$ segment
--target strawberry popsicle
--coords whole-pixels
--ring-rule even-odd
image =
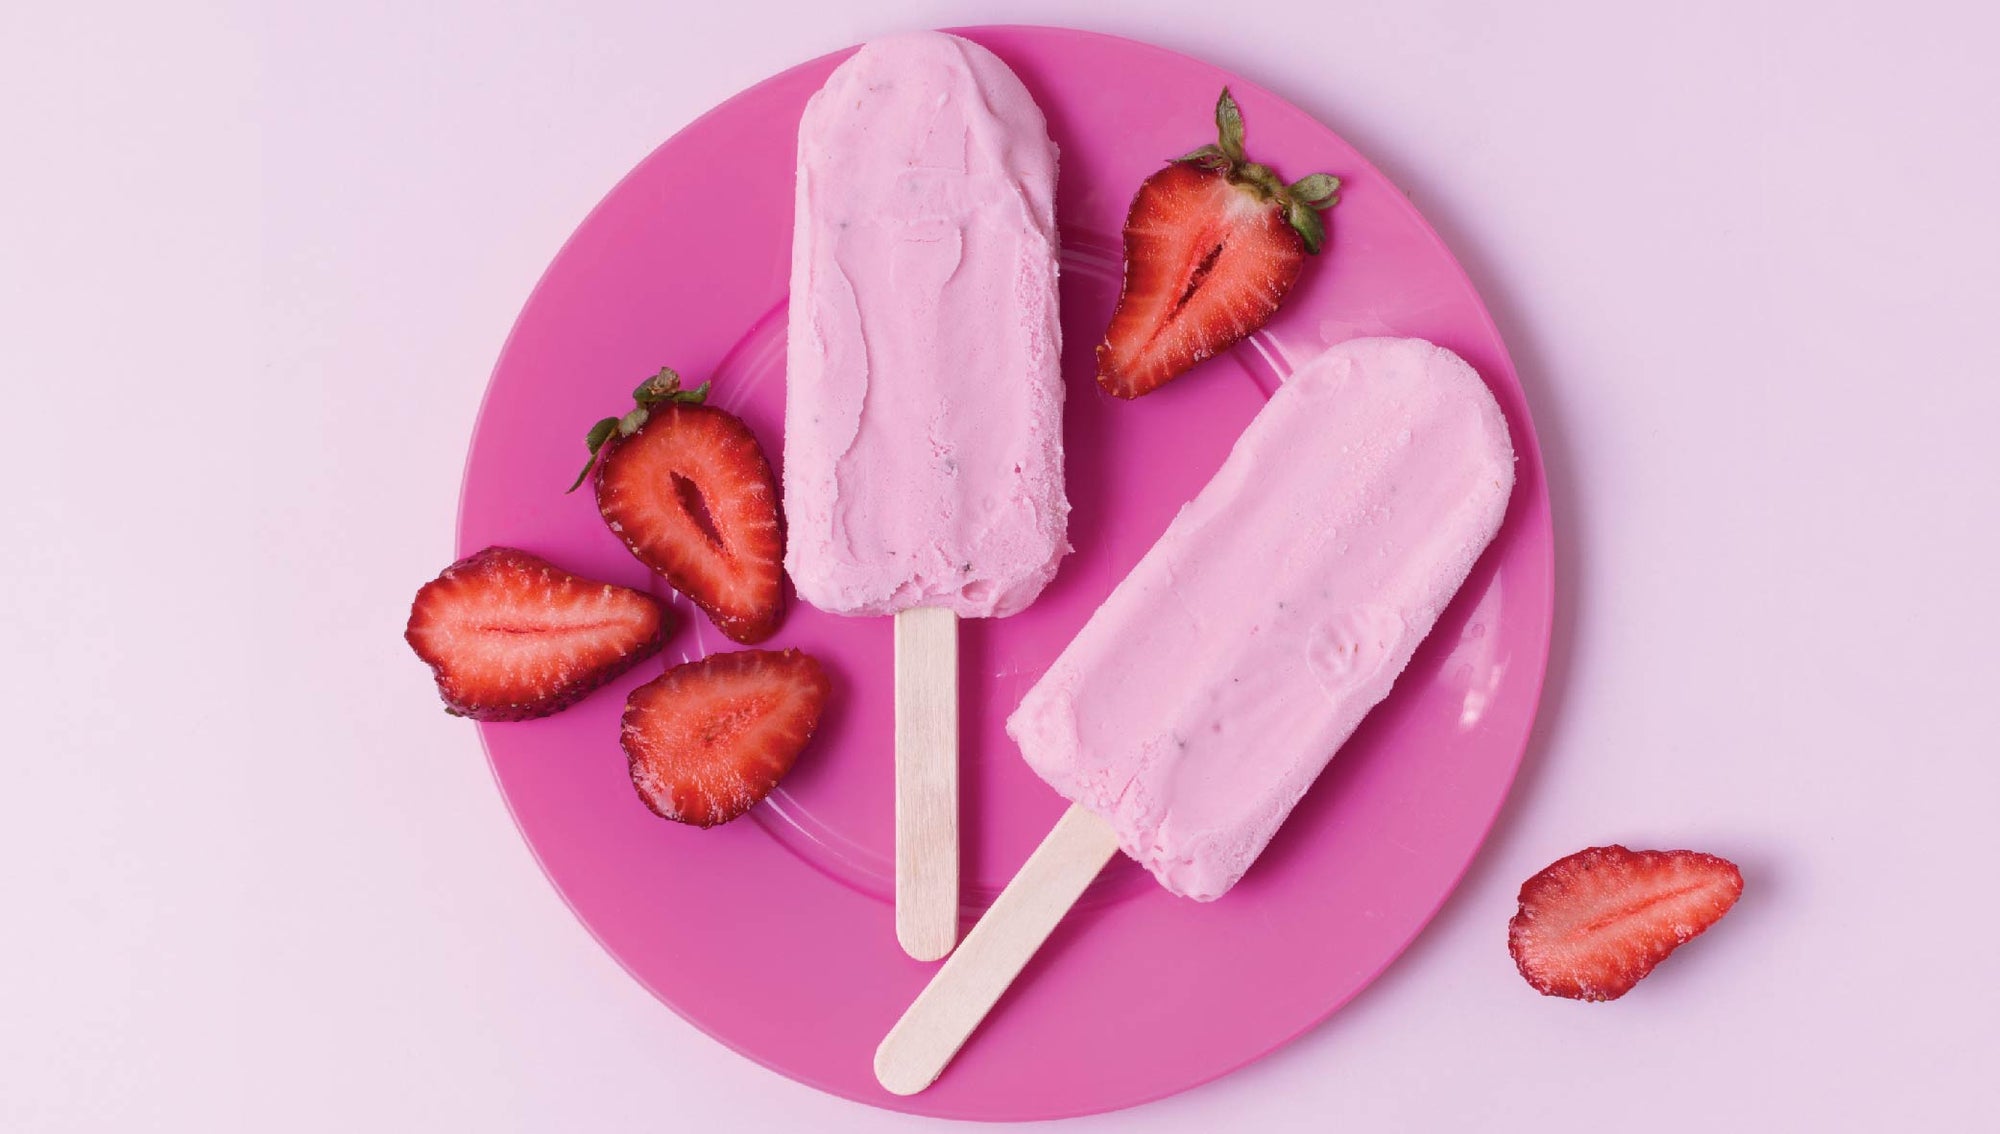
[[[1383,698],[1499,526],[1513,482],[1513,455],[1501,411],[1477,375],[1455,354],[1418,339],[1362,339],[1331,349],[1293,375],[1243,434],[1222,468],[1099,609],[1008,720],[1029,765],[1058,791],[1112,824],[1122,849],[1148,868],[1172,893],[1208,901],[1232,888],[1362,717]]]
[[[801,598],[829,613],[896,616],[896,918],[898,938],[911,955],[927,961],[948,953],[957,937],[957,618],[1010,616],[1034,601],[1067,551],[1054,196],[1057,155],[1039,108],[1013,73],[987,49],[950,35],[927,31],[870,42],[839,66],[809,102],[800,124],[790,307],[783,494],[789,534],[785,565]]]
[[[1054,195],[1057,156],[1039,109],[1014,74],[985,48],[943,33],[923,32],[870,42],[839,67],[807,106],[800,128],[789,326],[784,478],[788,571],[800,596],[826,612],[881,616],[919,607],[942,607],[965,617],[1006,616],[1032,603],[1067,550]]]
[[[934,1080],[1110,857],[1121,849],[1149,868],[1172,893],[1209,901],[1233,886],[1366,713],[1385,696],[1501,524],[1514,479],[1513,455],[1502,413],[1477,374],[1452,352],[1417,339],[1351,340],[1295,371],[1243,433],[1219,471],[1105,601],[1024,699],[1006,726],[1031,766],[1073,804],[884,1040],[874,1057],[878,1082],[897,1095],[921,1091]]]
[[[1111,823],[1121,847],[1175,894],[1209,901],[1233,886],[1363,716],[1383,698],[1501,523],[1513,481],[1513,455],[1500,409],[1474,371],[1453,353],[1418,339],[1354,340],[1328,351],[1293,375],[1242,435],[1225,464],[1086,624],[1007,722],[1029,765],[1058,791]]]

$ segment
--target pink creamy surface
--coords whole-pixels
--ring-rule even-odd
[[[943,33],[924,32],[872,42],[841,64],[807,106],[800,124],[789,325],[784,477],[788,570],[801,597],[829,613],[875,615],[939,605],[969,617],[1011,615],[1035,600],[1067,550],[1054,197],[1057,155],[1040,110],[1012,72],[985,48]]]
[[[1501,411],[1477,374],[1457,354],[1418,339],[1370,338],[1331,348],[1292,375],[1246,429],[1222,467],[1100,607],[1009,719],[1007,727],[1033,769],[1063,794],[1113,823],[1124,849],[1176,894],[1209,901],[1234,886],[1330,759],[1390,688],[1501,524],[1514,480],[1513,453]]]

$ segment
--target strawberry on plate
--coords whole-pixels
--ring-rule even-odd
[[[644,592],[574,576],[526,552],[496,545],[453,564],[417,592],[407,624],[406,641],[431,668],[449,713],[486,721],[514,721],[546,716],[562,709],[660,649],[669,626],[669,614],[659,601]]]
[[[1509,925],[1509,948],[1524,979],[1543,994],[1590,1001],[1613,1000],[1623,995],[1682,944],[1705,931],[1729,911],[1742,893],[1742,875],[1735,865],[1717,856],[1685,850],[1636,852],[1616,845],[1590,848],[1561,859],[1528,880],[1520,890],[1518,911]]]
[[[622,417],[602,419],[588,433],[590,458],[572,491],[596,468],[596,498],[601,515],[632,553],[695,603],[731,640],[747,644],[764,640],[776,631],[781,611],[784,540],[776,478],[752,431],[736,416],[705,403],[709,385],[684,391],[674,370],[664,368],[633,391],[636,407]]]
[[[821,664],[802,651],[747,650],[712,655],[674,668],[629,695],[621,736],[635,789],[648,807],[664,818],[704,828],[732,820],[766,797],[792,766],[816,728],[831,688]]]
[[[1286,185],[1270,167],[1247,160],[1241,113],[1226,87],[1216,105],[1218,140],[1176,160],[1145,180],[1132,201],[1123,233],[1125,265],[1121,293],[1103,343],[1097,348],[1098,382],[1107,392],[1127,400],[1147,393],[1262,327],[1278,309],[1300,274],[1306,255],[1318,253],[1326,237],[1319,211],[1335,204],[1339,179],[1316,173]]]

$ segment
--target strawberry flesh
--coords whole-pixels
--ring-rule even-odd
[[[433,671],[448,712],[484,721],[513,721],[545,716],[562,709],[662,648],[670,617],[660,602],[644,592],[574,576],[529,553],[506,547],[490,547],[449,567],[416,594],[406,629],[406,640]]]
[[[1147,179],[1135,196],[1124,229],[1125,270],[1122,290],[1105,338],[1097,351],[1099,384],[1109,393],[1127,400],[1148,393],[1202,361],[1234,345],[1269,321],[1299,277],[1306,253],[1305,242],[1276,202],[1262,199],[1258,190],[1192,161],[1173,162]]]
[[[675,668],[631,693],[624,715],[621,742],[628,756],[630,775],[641,800],[660,817],[704,828],[732,820],[766,797],[793,765],[816,728],[831,688],[824,670],[813,657],[794,649],[782,651],[747,650],[713,655]]]
[[[613,439],[597,469],[596,500],[604,520],[634,554],[702,609],[725,635],[741,644],[762,641],[776,631],[782,608],[782,564],[784,541],[775,476],[754,435],[742,421],[726,411],[708,405],[671,403],[653,407],[645,423],[629,436]]]
[[[1591,847],[1553,863],[1522,885],[1518,911],[1509,925],[1509,948],[1524,979],[1543,994],[1590,1001],[1613,1000],[1623,995],[1678,947],[1702,933],[1728,912],[1742,893],[1742,874],[1726,859],[1687,850],[1635,852],[1621,846]]]

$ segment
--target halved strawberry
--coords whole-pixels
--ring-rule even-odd
[[[1509,925],[1509,948],[1523,977],[1543,994],[1592,1001],[1611,1000],[1623,995],[1673,951],[1723,917],[1740,897],[1743,881],[1737,866],[1716,856],[1685,850],[1636,852],[1616,845],[1590,848],[1561,859],[1525,882],[1519,896],[1519,909]]]
[[[704,403],[709,386],[682,391],[678,374],[665,368],[633,392],[637,407],[621,418],[607,418],[593,426],[587,441],[597,470],[596,497],[602,517],[633,553],[701,608],[727,637],[747,645],[768,638],[777,628],[781,611],[784,538],[776,479],[754,435],[737,416]],[[572,490],[589,475],[588,463]]]
[[[1147,178],[1133,199],[1124,230],[1125,267],[1121,293],[1103,343],[1097,348],[1098,382],[1109,393],[1129,400],[1149,392],[1262,327],[1278,308],[1299,276],[1305,255],[1319,252],[1326,232],[1318,212],[1335,204],[1339,179],[1316,173],[1287,186],[1271,168],[1246,159],[1241,113],[1226,87],[1217,103],[1218,143],[1201,147]]]
[[[750,650],[712,655],[674,668],[631,693],[624,716],[621,741],[628,756],[631,778],[642,800],[659,816],[704,828],[732,820],[766,797],[791,767],[816,728],[831,687],[818,661],[793,648],[781,652]]]
[[[660,602],[645,593],[572,575],[526,552],[496,545],[452,565],[416,593],[406,631],[406,641],[431,668],[449,713],[487,721],[523,720],[553,714],[660,649],[671,618]]]

